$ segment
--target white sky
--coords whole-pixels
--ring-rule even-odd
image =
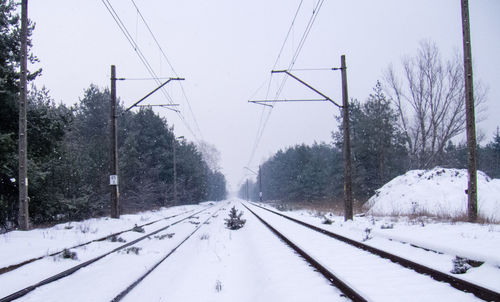
[[[157,110],[175,129],[176,134],[196,142],[186,125],[192,128],[198,138],[215,145],[222,152],[221,165],[233,191],[248,173],[243,167],[247,166],[257,171],[258,165],[278,150],[294,144],[331,141],[330,134],[337,126],[334,116],[340,112],[329,103],[298,103],[277,105],[273,110],[255,154],[250,162],[260,118],[264,107],[247,103],[249,99],[264,99],[271,71],[300,0],[256,0],[250,1],[216,0],[153,1],[135,0],[142,13],[179,76],[187,78],[183,84],[202,134],[197,129],[193,117],[177,83],[168,83],[167,90],[185,117],[186,124],[173,112],[162,109]],[[365,100],[390,63],[397,66],[404,55],[414,55],[420,41],[428,39],[437,43],[444,58],[451,58],[457,51],[462,53],[460,0],[454,0],[388,0],[378,1],[366,0],[340,1],[326,0],[294,68],[339,67],[341,54],[347,57],[349,97]],[[35,83],[49,88],[54,99],[69,105],[77,102],[91,83],[104,87],[109,87],[110,65],[115,63],[118,77],[140,78],[150,76],[101,1],[29,0],[29,16],[37,25],[33,36],[34,52],[40,59],[44,74]],[[472,49],[474,65],[474,78],[489,87],[486,118],[477,128],[490,140],[499,122],[500,72],[500,0],[476,0],[470,2]],[[131,1],[110,0],[113,6],[157,74],[163,77],[174,76],[138,15]],[[317,0],[305,0],[276,69],[283,69],[288,66]],[[297,71],[296,74],[332,98],[341,101],[340,73],[332,71]],[[157,86],[153,81],[124,81],[117,84],[118,95],[127,107]],[[289,78],[281,98],[317,97]],[[160,92],[147,100],[149,104],[166,103],[164,96]],[[273,75],[270,97],[276,90],[281,76]]]

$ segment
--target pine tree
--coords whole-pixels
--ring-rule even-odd
[[[12,227],[11,223],[17,221],[17,200],[18,196],[17,181],[18,168],[17,157],[18,121],[19,66],[20,64],[20,19],[17,9],[17,2],[10,0],[0,0],[0,118],[0,228],[7,228]],[[41,69],[27,74],[29,82],[35,78],[41,73]],[[30,22],[28,30],[28,47],[31,48],[31,41],[30,37],[34,27]],[[29,63],[36,63],[38,60],[32,53],[28,57]]]
[[[238,212],[235,207],[236,206],[233,206],[230,211],[229,216],[230,217],[225,219],[225,223],[226,227],[232,230],[236,230],[242,228],[244,225],[246,221],[245,219],[240,219],[243,214],[240,210],[239,214]]]
[[[362,105],[358,100],[353,100],[350,107],[351,139],[351,144],[352,152],[354,193],[359,197],[365,198],[371,196],[375,190],[394,177],[404,172],[407,167],[408,158],[405,146],[405,140],[402,134],[397,127],[397,116],[391,106],[390,102],[383,92],[380,82],[377,81],[376,85],[367,100]],[[339,127],[339,131],[334,134],[334,139],[338,148],[342,150],[343,142],[343,138],[342,127]]]

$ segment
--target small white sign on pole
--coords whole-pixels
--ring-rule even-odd
[[[118,185],[118,175],[110,175],[110,185]]]

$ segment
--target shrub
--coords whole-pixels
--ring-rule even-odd
[[[175,234],[176,233],[169,233],[165,234],[159,235],[154,236],[155,239],[162,240],[166,238],[168,239],[172,238]]]
[[[240,210],[239,214],[238,212],[235,207],[236,206],[233,206],[230,211],[229,216],[230,217],[225,219],[225,223],[226,227],[232,230],[236,230],[239,229],[244,226],[244,225],[246,221],[245,219],[240,219],[243,214]]]
[[[322,222],[322,224],[324,224],[331,225],[334,221],[330,219],[325,216]]]
[[[70,249],[64,249],[62,253],[61,252],[61,257],[65,259],[70,259],[75,260],[79,259],[77,257],[77,253],[69,250]]]
[[[140,254],[138,253],[143,249],[139,247],[131,246],[133,247],[129,247],[122,251],[127,254],[131,253],[136,255]]]
[[[118,242],[122,243],[126,242],[126,240],[116,235],[111,235],[113,236],[108,237],[108,240],[112,242]]]
[[[450,272],[453,274],[463,274],[467,272],[471,267],[472,266],[468,264],[467,259],[456,256],[456,258],[452,260],[453,264],[453,268]]]
[[[136,224],[132,230],[132,231],[142,233],[146,232],[145,231],[143,227],[139,226]]]

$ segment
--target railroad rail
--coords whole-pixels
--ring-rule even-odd
[[[389,260],[406,268],[413,270],[418,273],[429,276],[435,280],[448,283],[454,288],[467,293],[472,293],[477,297],[487,301],[500,301],[500,293],[494,291],[484,287],[447,274],[429,267],[390,253],[343,236],[326,230],[291,217],[253,203],[252,205],[277,215],[315,231],[360,249]],[[347,296],[356,301],[363,301],[349,294],[349,288],[345,293],[342,288],[342,284],[336,286],[344,292]],[[312,262],[307,261],[314,267],[323,274],[322,268],[318,267]],[[248,207],[244,204],[245,207],[262,221],[264,221]],[[266,223],[265,224],[273,230],[274,234],[279,232]],[[284,235],[277,235],[288,243],[288,239],[283,239]],[[324,274],[333,284],[334,282],[328,276]],[[305,253],[295,250],[300,254]]]
[[[66,277],[74,273],[82,268],[86,267],[111,254],[123,249],[131,246],[139,242],[165,230],[188,219],[192,218],[196,215],[205,211],[206,211],[214,206],[210,206],[194,213],[184,218],[178,220],[168,225],[147,234],[107,252],[59,273],[45,279],[34,284],[17,291],[7,296],[0,298],[0,302],[7,302],[12,301],[21,297],[36,289],[37,288],[48,284]]]
[[[95,239],[73,246],[42,256],[33,258],[27,260],[1,268],[0,269],[0,275],[14,270],[26,265],[45,258],[55,256],[62,253],[65,249],[73,249],[85,246],[93,243],[107,240],[112,237],[120,235],[124,233],[133,231],[135,227],[121,231],[102,237]],[[182,215],[186,214],[194,210],[190,210],[184,212],[169,216],[158,219],[141,225],[137,225],[137,227],[142,227],[147,226]]]
[[[309,264],[313,267],[327,279],[345,295],[355,302],[365,302],[369,301],[359,293],[345,282],[331,272],[312,257],[272,226],[244,204],[241,204],[249,211],[260,221],[274,233],[278,237],[305,259]]]
[[[129,293],[151,273],[162,263],[169,257],[183,244],[190,238],[203,226],[217,213],[222,209],[222,205],[220,208],[211,215],[202,223],[197,226],[193,231],[169,252],[156,263],[135,281],[131,284],[124,290],[117,295],[111,302],[116,302],[120,301]]]

